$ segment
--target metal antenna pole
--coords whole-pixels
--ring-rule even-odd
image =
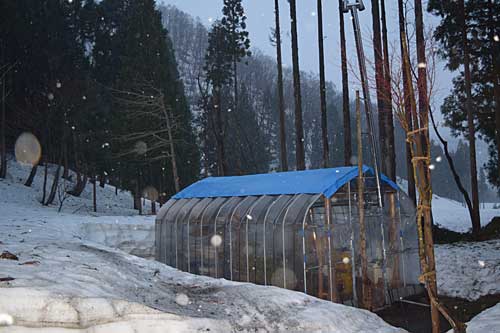
[[[374,167],[378,198],[379,208],[383,207],[380,176],[378,156],[379,155],[378,148],[375,142],[374,130],[372,115],[370,95],[367,80],[367,76],[366,63],[360,29],[358,14],[358,10],[362,12],[365,8],[362,0],[356,0],[351,4],[349,0],[343,0],[343,12],[346,13],[350,11],[352,20],[358,57],[358,61],[361,79],[365,110],[367,120],[369,135],[371,149]]]

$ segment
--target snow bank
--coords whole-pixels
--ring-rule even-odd
[[[458,297],[473,301],[479,299],[481,296],[500,293],[500,240],[491,240],[491,241],[468,243],[460,243],[444,245],[437,245],[435,249],[436,259],[438,289],[440,294],[452,297]]]
[[[12,252],[18,256],[19,260],[0,260],[0,277],[12,277],[11,281],[0,282],[0,312],[12,315],[16,326],[8,328],[8,332],[41,332],[45,329],[54,332],[53,328],[70,329],[77,328],[84,332],[118,331],[123,332],[154,332],[153,327],[158,331],[237,331],[284,331],[363,332],[403,332],[390,326],[370,312],[324,301],[296,292],[278,288],[239,283],[188,274],[151,260],[147,260],[82,239],[76,222],[66,213],[61,220],[48,217],[33,209],[22,214],[20,210],[5,214],[0,225],[0,234],[5,235],[0,246],[0,250]],[[13,205],[2,205],[8,212],[14,209]]]
[[[83,238],[114,248],[116,248],[134,255],[145,258],[154,259],[155,253],[155,233],[154,220],[147,224],[142,224],[138,223],[132,224],[126,224],[116,219],[116,223],[104,223],[100,221],[96,223],[86,223],[82,225]]]
[[[467,332],[470,333],[498,332],[500,329],[500,302],[494,306],[490,308],[483,311],[467,323]],[[447,332],[449,333],[453,333],[453,329]]]
[[[21,185],[19,180],[0,181],[0,252],[8,251],[16,255],[20,260],[0,259],[0,313],[13,316],[14,326],[0,327],[0,333],[23,332],[198,332],[202,331],[223,332],[373,332],[384,333],[405,331],[390,326],[373,313],[314,298],[301,293],[283,289],[214,279],[182,272],[160,263],[130,255],[114,247],[145,256],[152,255],[154,217],[136,216],[88,216],[83,208],[74,213],[69,208],[60,213],[53,207],[42,207],[37,201],[36,188],[31,189]],[[118,213],[124,207],[110,200],[111,209],[111,213]],[[86,199],[76,198],[75,202]]]

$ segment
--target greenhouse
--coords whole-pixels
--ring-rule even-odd
[[[371,309],[381,308],[399,299],[423,291],[418,279],[420,274],[415,209],[412,203],[396,184],[382,174],[380,192],[376,184],[372,169],[365,166],[363,170],[362,194],[358,185],[358,167],[347,167],[241,176],[206,178],[188,187],[171,198],[159,211],[156,221],[156,259],[186,272],[237,281],[276,286],[299,291],[323,299],[358,306],[363,295],[364,306]],[[365,241],[360,236],[360,220],[364,226]],[[379,203],[379,191],[383,199],[382,209]]]

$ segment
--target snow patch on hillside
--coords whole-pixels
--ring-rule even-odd
[[[470,231],[472,227],[469,213],[467,207],[460,203],[460,202],[433,194],[432,205],[432,210],[434,222],[437,225],[441,227],[452,231],[464,233]],[[500,216],[500,209],[495,209],[493,203],[485,203],[480,205],[481,224],[483,227],[490,223],[494,216]],[[401,189],[407,193],[408,184],[406,180],[399,177],[397,182]],[[434,184],[434,186],[439,186],[438,184]]]

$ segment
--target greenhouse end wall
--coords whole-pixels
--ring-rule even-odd
[[[372,193],[366,191],[363,206],[365,211],[367,260],[367,276],[362,276],[360,267],[363,260],[359,254],[359,228],[358,197],[356,192],[351,191],[355,184],[348,183],[329,200],[318,194],[271,195],[236,197],[197,198],[170,200],[161,208],[156,221],[156,259],[178,269],[196,274],[237,281],[276,286],[299,291],[324,299],[358,306],[363,283],[370,285],[371,309],[382,307],[397,299],[421,292],[422,288],[417,279],[420,273],[414,207],[403,193],[388,189],[384,191],[384,209],[378,207]],[[329,208],[330,216],[325,216],[325,206]]]

